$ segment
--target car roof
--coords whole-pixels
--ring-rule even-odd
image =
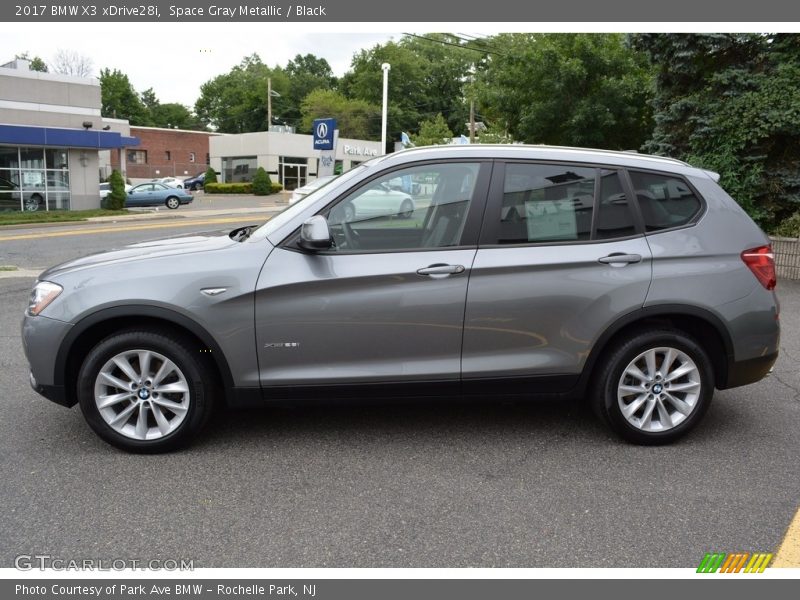
[[[464,145],[447,145],[412,148],[385,155],[369,162],[374,165],[389,166],[393,163],[401,163],[432,159],[468,158],[479,159],[538,160],[576,162],[657,170],[696,175],[705,172],[675,158],[644,154],[633,151],[617,151],[575,147],[515,144],[466,144]]]

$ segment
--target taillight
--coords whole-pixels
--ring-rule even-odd
[[[774,256],[771,245],[765,245],[743,251],[741,255],[743,261],[766,290],[773,290],[776,286],[776,274],[775,269]]]

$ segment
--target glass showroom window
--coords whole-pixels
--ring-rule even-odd
[[[222,159],[223,169],[224,183],[247,182],[251,181],[257,167],[257,163],[255,155],[248,157],[226,157]]]
[[[30,211],[64,209],[69,209],[70,197],[68,151],[62,148],[12,147],[0,147],[0,210],[23,210]]]

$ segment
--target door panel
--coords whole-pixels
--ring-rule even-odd
[[[651,280],[651,255],[646,241],[641,237],[627,240],[546,246],[484,248],[478,251],[470,276],[465,325],[462,370],[464,379],[509,376],[572,375],[580,373],[592,345],[608,325],[621,315],[642,306]],[[620,262],[603,263],[598,260],[616,254],[629,256],[620,258]],[[642,259],[637,262],[629,262],[637,255]]]
[[[259,278],[256,295],[256,335],[262,386],[363,383],[391,381],[459,380],[463,320],[469,270],[477,250],[436,250],[370,254],[310,254],[278,248],[270,256]],[[420,275],[417,271],[436,264],[464,266],[464,271],[449,275]]]

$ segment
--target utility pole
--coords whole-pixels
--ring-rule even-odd
[[[386,154],[387,131],[388,109],[388,78],[390,67],[390,63],[383,63],[381,67],[383,71],[383,93],[382,116],[382,126],[381,149],[381,155]]]
[[[471,99],[470,102],[470,144],[475,144],[475,120],[474,99]]]
[[[270,131],[272,122],[272,94],[271,77],[268,77],[268,124],[267,131]]]

